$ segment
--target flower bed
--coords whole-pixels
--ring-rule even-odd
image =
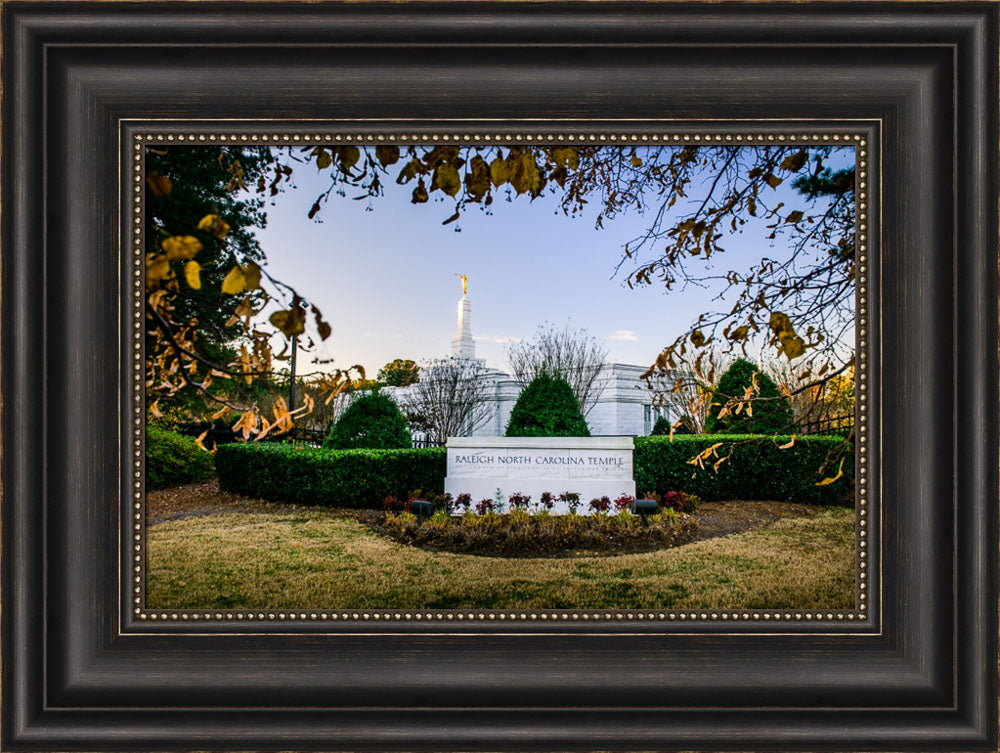
[[[668,508],[648,518],[648,524],[630,513],[582,515],[551,515],[544,511],[533,513],[517,508],[510,512],[477,514],[471,511],[454,517],[441,509],[431,517],[421,520],[409,512],[389,513],[371,525],[380,533],[400,543],[435,550],[490,556],[517,557],[541,557],[565,554],[576,551],[615,553],[649,551],[687,543],[698,530],[694,517]]]

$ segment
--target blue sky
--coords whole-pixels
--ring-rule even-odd
[[[719,291],[693,287],[668,291],[657,285],[629,290],[624,281],[629,267],[614,275],[624,244],[646,227],[647,219],[632,211],[594,229],[595,210],[573,218],[561,214],[553,197],[516,197],[509,203],[498,196],[489,215],[477,208],[468,208],[457,223],[441,224],[453,211],[453,201],[410,204],[411,187],[387,183],[384,197],[357,201],[332,195],[315,221],[306,218],[311,204],[329,185],[329,174],[310,164],[295,167],[294,187],[277,196],[267,208],[269,226],[257,232],[271,275],[290,284],[320,308],[333,330],[331,337],[300,362],[299,373],[309,371],[312,358],[334,359],[336,368],[361,363],[372,377],[381,365],[398,357],[419,360],[448,356],[456,327],[456,309],[462,286],[455,273],[467,274],[477,354],[491,366],[505,368],[504,346],[512,340],[531,337],[540,323],[572,324],[605,341],[612,361],[646,365],[702,312],[721,306],[710,299]],[[717,258],[715,270],[744,269],[764,255],[780,255],[759,227],[748,226],[726,243],[727,252]],[[845,149],[827,164],[835,168],[853,162],[853,150]]]

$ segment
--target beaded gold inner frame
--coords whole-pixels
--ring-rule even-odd
[[[221,628],[241,632],[287,630],[315,632],[409,632],[419,624],[421,633],[451,632],[461,624],[463,630],[559,633],[560,627],[574,623],[574,635],[586,624],[596,633],[612,630],[701,632],[709,622],[718,634],[718,623],[739,623],[738,632],[766,632],[781,624],[781,632],[874,634],[880,632],[881,576],[880,494],[872,493],[878,438],[872,436],[879,423],[870,413],[871,363],[879,358],[871,331],[870,302],[877,283],[870,259],[877,255],[880,199],[879,121],[768,122],[736,121],[685,124],[681,121],[531,123],[444,123],[433,129],[328,122],[152,121],[120,122],[122,192],[121,241],[130,258],[127,304],[131,309],[132,396],[129,447],[132,488],[123,498],[120,561],[122,609],[131,612],[130,623],[143,633],[210,628],[213,635]],[[648,609],[360,610],[305,608],[290,610],[230,609],[181,610],[151,609],[145,604],[146,543],[144,469],[144,211],[146,147],[168,144],[304,146],[332,143],[373,144],[576,144],[615,146],[691,144],[714,145],[838,145],[855,147],[856,191],[856,274],[855,299],[856,387],[855,483],[856,487],[854,610],[770,609],[652,610]]]

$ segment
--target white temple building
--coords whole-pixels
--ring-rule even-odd
[[[665,407],[654,405],[652,393],[640,376],[647,370],[647,366],[618,363],[608,363],[596,381],[603,386],[599,396],[586,413],[585,417],[592,436],[632,435],[639,436],[650,434],[658,415],[667,415]],[[513,376],[497,369],[489,368],[485,378],[491,380],[494,403],[491,418],[468,435],[482,437],[503,436],[513,408],[522,388]],[[456,334],[452,341],[452,358],[477,362],[486,369],[485,359],[477,359],[475,342],[471,327],[471,302],[465,292],[466,286],[463,278],[463,297],[458,301]],[[386,388],[401,405],[406,402],[407,394],[412,387]]]

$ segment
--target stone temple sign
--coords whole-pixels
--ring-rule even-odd
[[[554,498],[567,491],[580,494],[580,512],[586,512],[589,501],[596,497],[607,496],[613,500],[623,494],[635,496],[635,483],[633,477],[633,437],[606,436],[602,437],[450,437],[447,443],[447,474],[444,490],[454,496],[464,493],[472,494],[473,505],[482,499],[494,499],[499,491],[505,501],[515,493],[531,495],[533,505],[544,492],[550,492]],[[565,503],[557,501],[552,513],[565,513],[570,511]]]

